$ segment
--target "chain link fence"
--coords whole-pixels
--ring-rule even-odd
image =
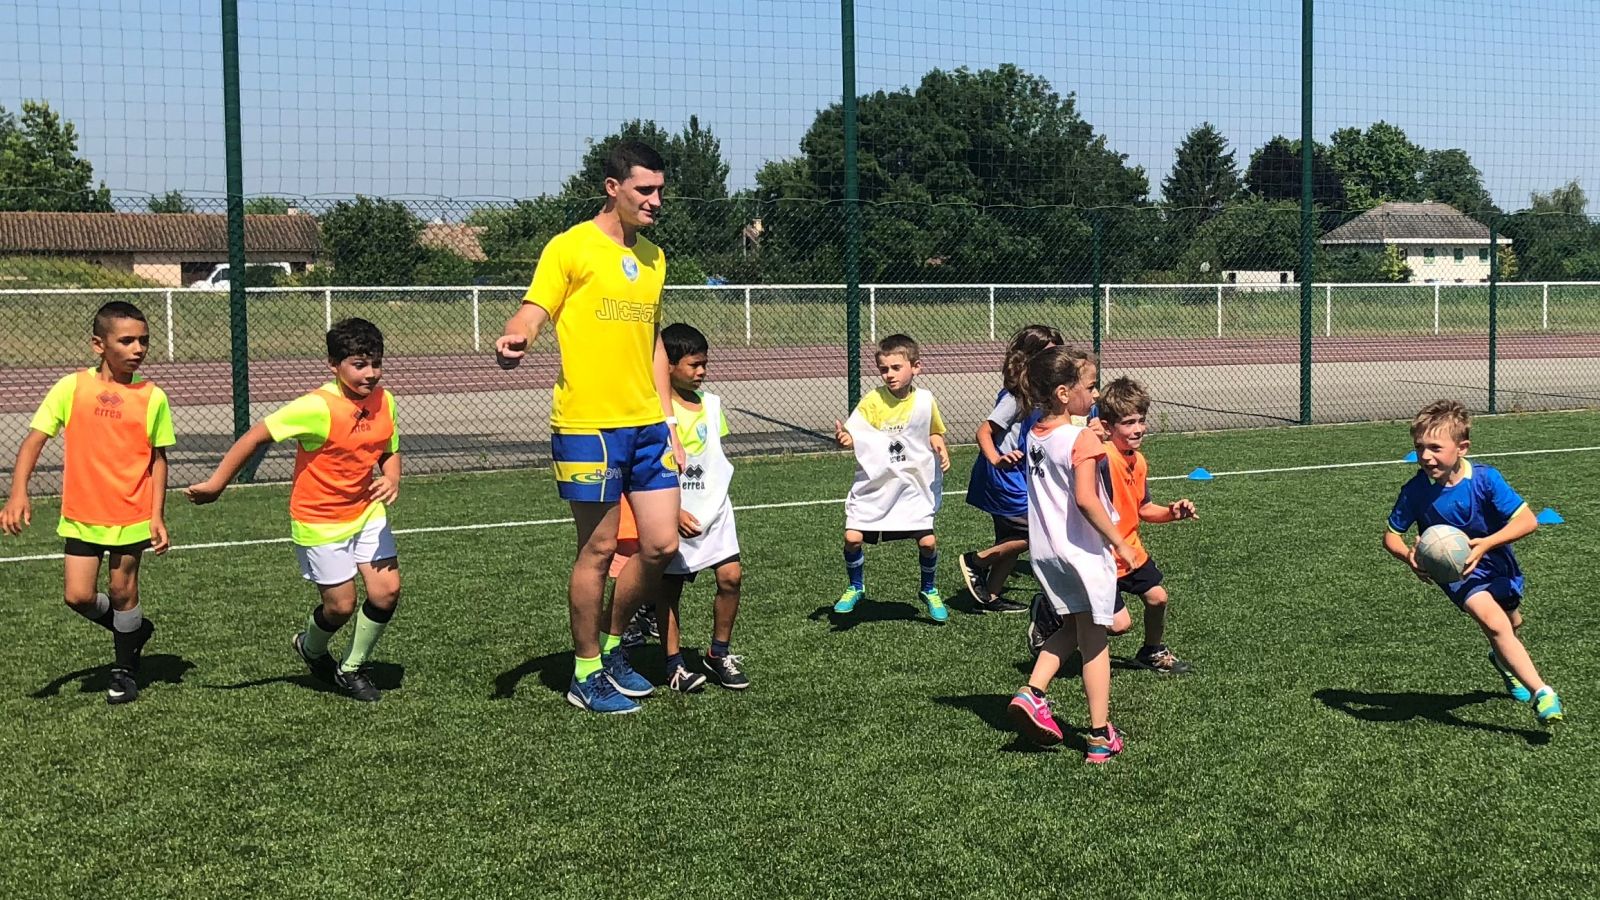
[[[1132,373],[1152,388],[1157,428],[1206,429],[1403,417],[1442,395],[1484,412],[1600,406],[1600,230],[1578,180],[1600,163],[1583,128],[1599,95],[1586,50],[1600,34],[1600,8],[1503,3],[1493,29],[1472,27],[1469,0],[1433,0],[1416,12],[1433,29],[1423,47],[1392,6],[1318,3],[1315,25],[1281,3],[1154,2],[1138,16],[1070,15],[1053,4],[943,3],[937,17],[905,2],[808,2],[729,12],[566,3],[429,9],[401,2],[272,5],[23,0],[0,13],[0,124],[0,440],[14,447],[43,391],[66,370],[89,363],[89,316],[111,298],[136,303],[151,320],[149,374],[173,396],[179,435],[172,482],[201,476],[248,420],[326,379],[322,333],[339,317],[368,317],[387,333],[386,380],[398,394],[411,472],[540,465],[548,456],[546,417],[558,362],[547,338],[520,370],[496,368],[491,349],[550,237],[595,215],[602,157],[620,138],[646,139],[668,160],[666,207],[650,235],[669,255],[666,319],[693,323],[711,338],[713,388],[726,397],[737,453],[823,450],[853,399],[877,384],[871,348],[888,333],[907,332],[924,344],[924,376],[958,441],[969,441],[993,400],[1006,339],[1026,323],[1045,322],[1101,353],[1103,378]],[[261,463],[259,478],[286,478],[293,456],[278,447]],[[1477,84],[1489,95],[1447,108],[1428,99]],[[1521,60],[1483,87],[1481,59]],[[649,32],[658,51],[640,60],[633,35]],[[58,473],[58,446],[37,476],[42,488]],[[1499,96],[1532,98],[1485,118]],[[243,159],[229,188],[229,143]]]

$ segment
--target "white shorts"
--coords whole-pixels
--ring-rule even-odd
[[[386,518],[369,521],[362,531],[341,541],[314,546],[294,546],[303,578],[316,584],[326,586],[342,584],[356,578],[358,565],[397,557],[397,550],[395,540]]]
[[[1086,564],[1087,574],[1066,561],[1058,559],[1042,559],[1030,556],[1032,566],[1051,608],[1060,616],[1088,613],[1096,624],[1111,626],[1114,620],[1117,596],[1114,565],[1104,566]]]

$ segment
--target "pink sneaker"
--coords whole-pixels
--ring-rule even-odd
[[[1008,714],[1023,736],[1042,746],[1056,745],[1063,741],[1063,733],[1055,720],[1045,699],[1034,695],[1032,691],[1025,687],[1014,696],[1008,707]]]
[[[1088,748],[1084,761],[1089,764],[1103,764],[1108,762],[1116,755],[1121,753],[1124,747],[1120,733],[1108,722],[1108,731],[1109,737],[1104,739],[1095,737],[1091,734],[1087,739]]]

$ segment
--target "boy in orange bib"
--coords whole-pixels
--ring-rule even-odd
[[[136,675],[142,650],[154,630],[153,624],[144,618],[139,603],[139,567],[144,549],[163,554],[170,547],[163,514],[168,471],[165,449],[176,442],[166,393],[136,373],[149,349],[149,328],[143,313],[131,304],[119,301],[104,304],[93,318],[91,343],[100,365],[64,376],[51,388],[34,417],[17,455],[9,500],[0,512],[0,530],[15,536],[32,520],[27,486],[46,441],[60,433],[64,442],[63,486],[58,534],[65,538],[64,600],[71,609],[112,632],[115,657],[107,693],[108,704],[126,703],[138,698]],[[97,590],[102,555],[110,561],[106,593]]]
[[[290,502],[291,534],[303,577],[317,585],[321,600],[291,644],[314,675],[360,701],[374,702],[382,696],[363,668],[394,613],[401,593],[396,544],[387,520],[386,505],[396,500],[401,473],[394,395],[378,386],[383,369],[383,335],[371,322],[353,317],[336,323],[326,336],[328,363],[334,380],[274,411],[235,442],[210,478],[185,490],[195,504],[212,503],[251,458],[270,443],[293,439],[298,445]],[[342,663],[327,650],[332,636],[354,616],[355,631]],[[360,573],[367,598],[357,613],[355,578]]]

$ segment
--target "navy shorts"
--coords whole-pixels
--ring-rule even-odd
[[[1141,566],[1118,579],[1117,586],[1119,593],[1130,594],[1141,597],[1162,584],[1164,580],[1164,575],[1154,562],[1153,558],[1148,557]]]
[[[672,452],[670,427],[662,423],[611,429],[553,430],[551,436],[553,467],[560,497],[570,502],[618,502],[625,494],[676,488],[679,482]]]
[[[997,515],[992,515],[996,544],[1007,543],[1015,541],[1027,541],[1029,537],[1028,523],[1025,517],[1018,519]]]
[[[1510,577],[1501,575],[1489,577],[1476,577],[1470,576],[1462,581],[1442,587],[1446,594],[1456,606],[1461,607],[1474,595],[1481,592],[1488,592],[1504,611],[1509,612],[1519,609],[1523,596],[1524,579],[1520,576]]]

